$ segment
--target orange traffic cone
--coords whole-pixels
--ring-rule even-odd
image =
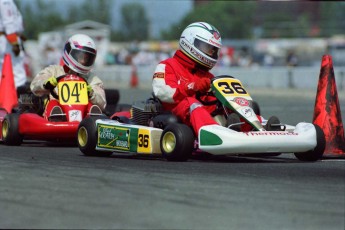
[[[133,89],[134,88],[138,86],[138,80],[137,71],[135,65],[132,65],[132,69],[131,76],[130,85]]]
[[[332,57],[329,55],[325,55],[322,57],[322,61],[320,73],[315,104],[314,111],[313,123],[321,127],[325,135],[326,141],[326,146],[324,154],[325,157],[329,156],[332,157],[345,157],[345,144],[344,131],[338,97],[337,90],[334,73],[332,61]]]
[[[15,87],[13,71],[12,67],[12,63],[10,54],[5,54],[2,69],[2,74],[0,88],[0,107],[4,108],[8,113],[10,113],[14,107],[18,106],[17,92]]]

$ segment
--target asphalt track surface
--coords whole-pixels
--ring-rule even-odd
[[[312,163],[304,163],[297,160],[293,155],[285,154],[275,157],[215,157],[195,158],[185,162],[168,162],[158,157],[129,156],[117,155],[109,157],[84,157],[77,147],[33,141],[26,141],[23,145],[15,147],[0,145],[0,228],[61,229],[285,229],[323,229],[345,230],[345,159],[326,159]],[[261,90],[252,90],[252,97],[259,102],[263,116],[277,115],[282,122],[294,125],[301,121],[312,122],[315,96],[312,92],[284,91],[265,92]],[[129,92],[121,91],[121,103],[129,103],[135,99],[148,97],[150,92],[137,90]],[[340,95],[340,105],[344,122],[345,95]]]

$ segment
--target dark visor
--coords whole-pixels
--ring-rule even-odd
[[[195,39],[194,44],[194,46],[210,57],[214,59],[218,59],[218,54],[219,48],[216,47],[200,40],[199,39]]]
[[[84,66],[88,67],[93,65],[96,57],[97,56],[93,53],[88,52],[80,50],[73,49],[70,55],[79,63]]]

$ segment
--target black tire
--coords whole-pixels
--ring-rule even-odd
[[[194,146],[194,134],[190,127],[186,125],[182,124],[169,124],[163,131],[160,141],[160,146],[162,153],[163,157],[170,161],[186,161],[191,156]]]
[[[285,130],[285,126],[281,126],[277,124],[280,124],[280,119],[275,116],[271,116],[268,120],[266,125],[265,128],[268,131],[283,131]]]
[[[241,131],[241,123],[239,115],[235,113],[231,113],[227,118],[227,122],[226,125],[228,128],[231,124],[232,125],[234,126],[230,127],[232,130],[239,132]],[[235,125],[233,124],[237,124]]]
[[[2,136],[4,144],[12,146],[17,146],[21,145],[23,141],[23,137],[19,132],[19,114],[10,113],[12,114],[7,114],[4,119],[2,124],[2,128],[1,133],[2,131]]]
[[[258,103],[256,101],[252,101],[251,103],[251,107],[255,113],[255,114],[260,116],[261,114],[260,108]]]
[[[105,113],[109,116],[113,114],[116,110],[116,108],[120,98],[120,94],[118,90],[114,89],[105,89],[105,93],[106,97],[107,105],[105,109]]]
[[[97,140],[97,128],[95,122],[99,117],[89,117],[82,120],[78,127],[77,136],[77,140],[78,146],[80,150],[84,155],[89,156],[108,156],[112,155],[112,152],[108,152],[98,151],[96,150]]]
[[[312,150],[302,153],[294,153],[294,154],[298,160],[303,161],[313,162],[318,160],[322,158],[326,145],[326,141],[324,133],[321,128],[317,125],[314,124],[315,129],[316,131],[317,143],[316,147]]]

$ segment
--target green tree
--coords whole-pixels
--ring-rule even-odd
[[[124,4],[121,9],[122,21],[122,26],[121,31],[125,39],[130,40],[134,39],[135,40],[146,40],[148,39],[149,31],[149,21],[144,8],[141,4],[137,3],[127,3],[129,4]]]
[[[80,21],[90,19],[102,23],[106,24],[110,24],[111,20],[111,15],[110,11],[112,8],[112,1],[102,0],[84,1],[82,5],[72,5],[64,12],[60,12],[56,10],[59,3],[58,1],[54,1],[32,0],[36,2],[29,5],[25,5],[20,1],[16,2],[23,16],[25,24],[25,32],[26,36],[30,39],[37,39],[39,34],[39,33],[43,32],[56,30],[61,28],[66,25]]]
[[[111,14],[110,10],[112,9],[112,1],[106,0],[94,0],[92,1],[88,0],[83,2],[82,6],[77,5],[73,6],[68,10],[68,14],[67,19],[68,23],[72,23],[84,20],[90,19],[101,23],[108,24],[111,22]]]
[[[164,39],[177,39],[180,35],[184,28],[188,25],[193,22],[200,21],[204,21],[209,23],[216,27],[221,33],[222,37],[232,38],[250,38],[252,35],[252,27],[253,17],[256,7],[255,2],[225,1],[214,1],[209,3],[202,5],[196,8],[185,16],[179,23],[175,24],[169,29],[161,32],[161,37]]]
[[[329,37],[330,36],[338,34],[344,34],[345,28],[345,2],[330,2],[326,1],[328,2],[322,2],[321,5],[321,15],[320,22],[321,32],[321,36]]]

